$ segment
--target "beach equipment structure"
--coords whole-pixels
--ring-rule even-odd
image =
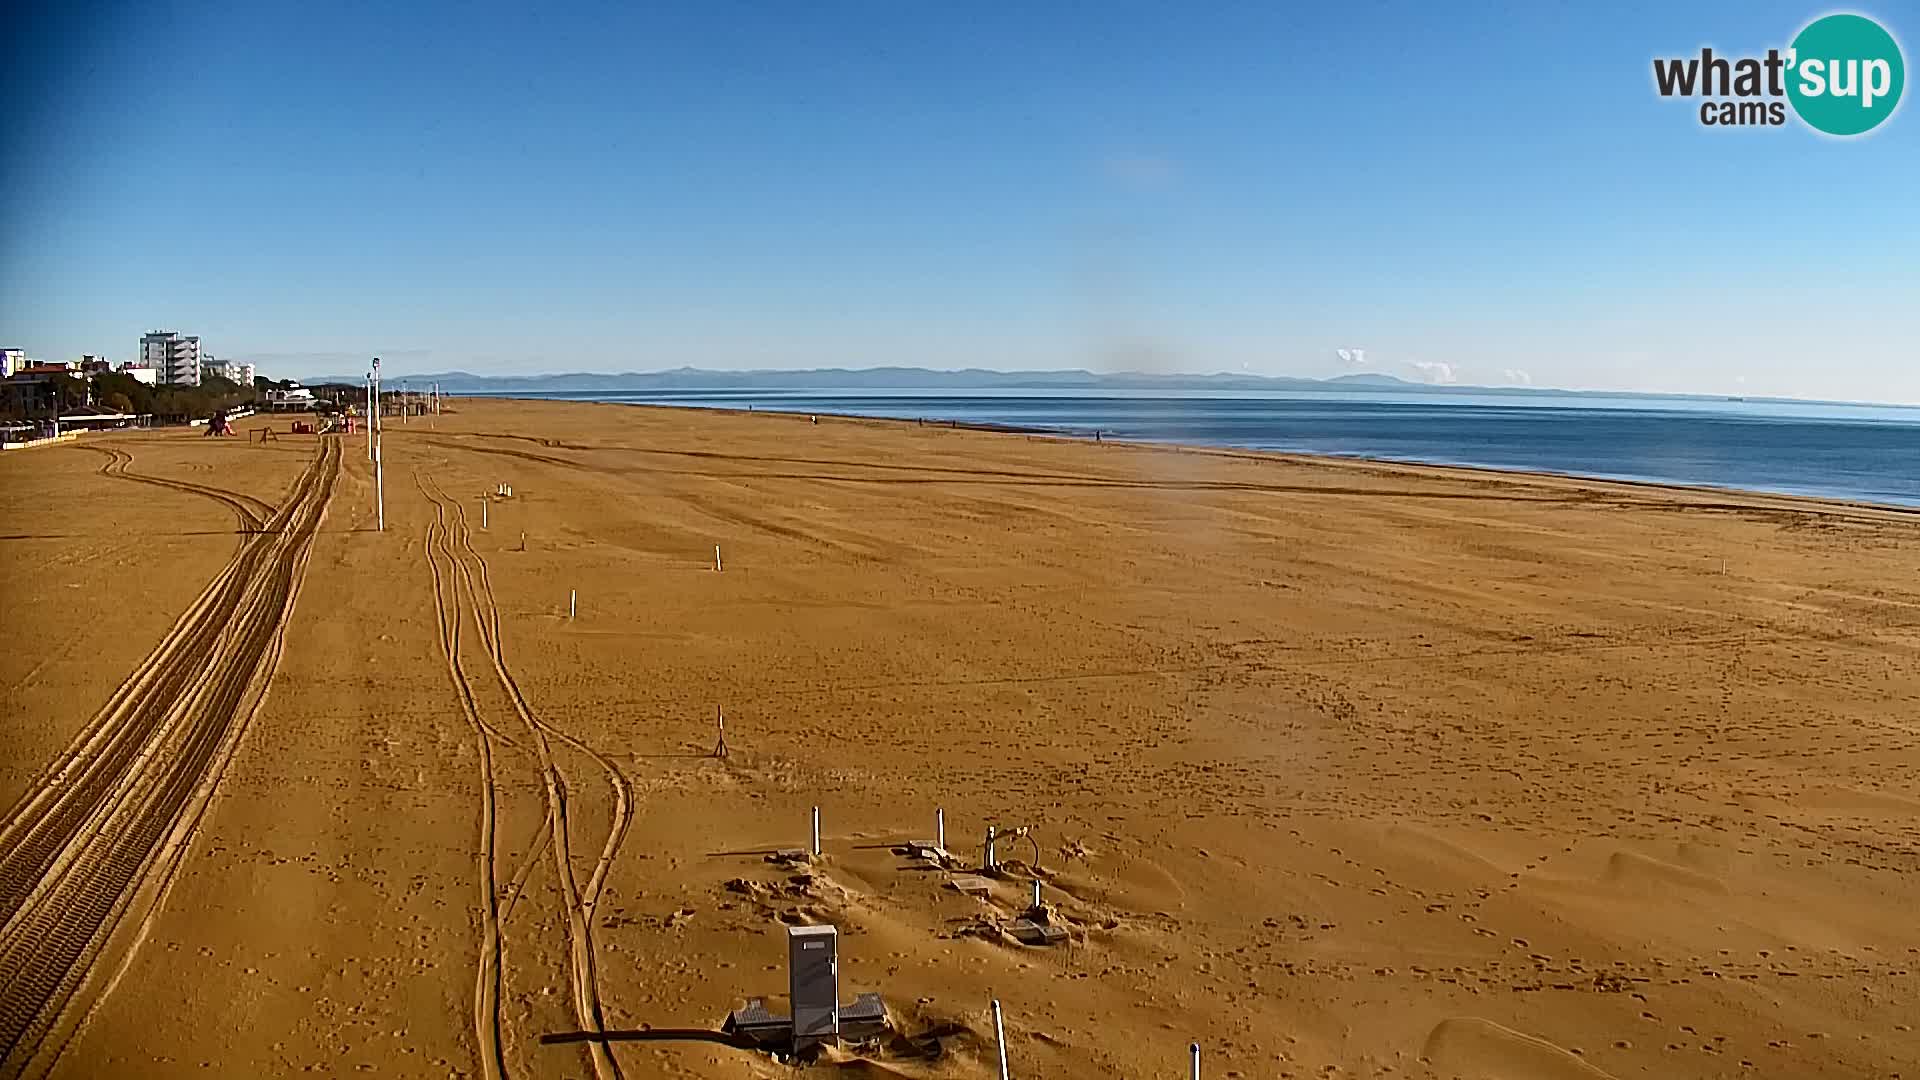
[[[794,1049],[798,1052],[813,1043],[836,1038],[839,1031],[837,929],[832,925],[788,927],[789,965],[789,994],[792,1010]]]
[[[749,998],[744,1007],[732,1010],[722,1027],[724,1033],[739,1036],[762,1049],[771,1049],[785,1044],[797,1056],[824,1044],[871,1039],[887,1032],[891,1022],[881,993],[859,993],[851,1004],[842,1004],[839,997],[837,928],[831,925],[788,927],[788,968],[791,1017],[770,1013],[763,998]]]
[[[936,808],[935,827],[932,840],[908,840],[905,845],[908,853],[916,857],[940,861],[948,857],[945,847],[945,824],[943,808]]]
[[[1034,946],[1051,946],[1065,941],[1069,938],[1066,929],[1052,924],[1051,915],[1044,902],[1042,892],[1042,881],[1036,876],[1031,883],[1031,905],[1021,916],[1008,925],[1007,932],[1023,944]]]

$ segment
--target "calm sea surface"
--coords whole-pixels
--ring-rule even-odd
[[[1604,478],[1655,481],[1920,506],[1920,409],[1802,403],[1583,397],[1438,396],[1388,393],[1294,393],[1086,394],[1042,391],[745,391],[651,390],[529,393],[530,397],[992,423],[1117,438],[1540,471]]]

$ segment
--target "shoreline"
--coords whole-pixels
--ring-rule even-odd
[[[1192,454],[1331,467],[1347,467],[1404,476],[1431,470],[1450,477],[1520,484],[1524,482],[1614,486],[1633,492],[1658,491],[1674,494],[1741,500],[1722,509],[1757,508],[1893,523],[1920,522],[1920,504],[1873,501],[1759,489],[1502,466],[1267,449],[1247,446],[1110,437],[1097,440],[1100,445],[1135,448],[1165,453]],[[605,406],[742,416],[773,416],[799,420],[814,416],[872,425],[925,427],[1091,443],[1089,436],[1063,428],[930,418],[882,417],[860,414],[638,402],[458,395],[448,401],[483,401],[499,404],[527,402]],[[1775,502],[1791,505],[1759,505]]]

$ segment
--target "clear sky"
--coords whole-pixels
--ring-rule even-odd
[[[1920,114],[1911,102],[1870,137],[1838,142],[1803,128],[1703,129],[1695,104],[1656,97],[1651,58],[1781,47],[1824,7],[1773,3],[1430,4],[913,4],[875,3],[612,5],[302,3],[78,5],[12,20],[0,52],[0,336],[42,358],[132,357],[140,332],[159,327],[201,334],[206,350],[288,377],[359,372],[376,352],[394,373],[903,365],[1340,374],[1336,347],[1364,346],[1369,370],[1471,382],[1920,402]],[[1916,60],[1920,5],[1887,2],[1854,9],[1882,20]]]

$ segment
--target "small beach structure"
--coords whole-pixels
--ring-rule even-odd
[[[840,1003],[838,977],[838,931],[833,925],[788,927],[790,1017],[769,1011],[763,998],[752,998],[729,1014],[721,1029],[726,1033],[743,1036],[767,1050],[787,1045],[794,1055],[805,1054],[823,1045],[844,1040],[858,1042],[879,1037],[889,1031],[888,1013],[882,996],[877,992],[859,994],[851,1004]]]

